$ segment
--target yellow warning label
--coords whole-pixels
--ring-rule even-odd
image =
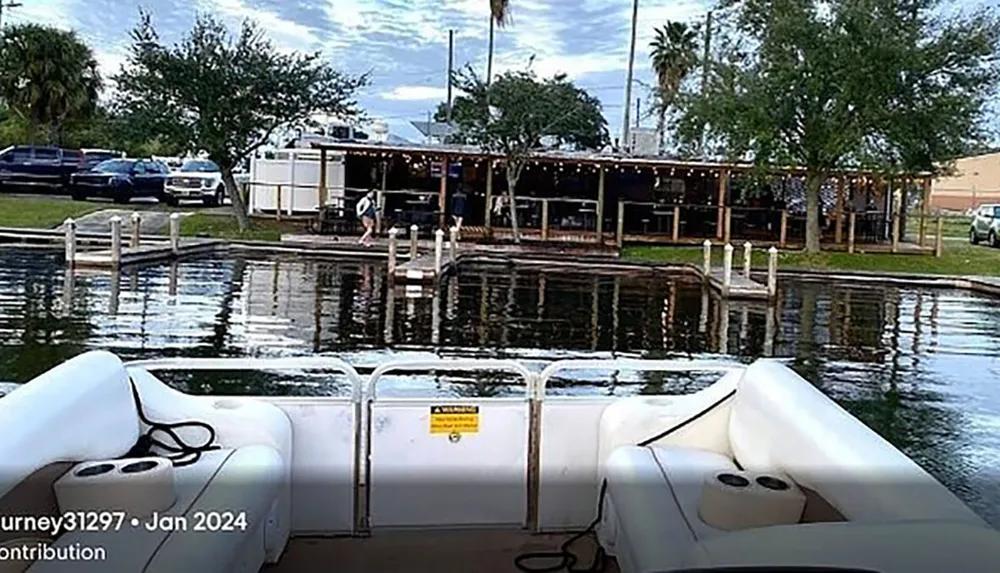
[[[479,431],[479,406],[457,405],[443,405],[441,406],[431,406],[430,417],[430,434],[476,433]]]

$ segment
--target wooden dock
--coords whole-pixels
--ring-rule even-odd
[[[212,239],[190,239],[179,242],[177,254],[168,242],[141,245],[134,248],[123,245],[121,249],[121,256],[117,264],[113,259],[112,249],[76,253],[74,260],[75,266],[84,267],[111,268],[158,261],[208,253],[214,251],[225,243],[221,241]]]
[[[745,278],[742,274],[732,273],[730,280],[729,292],[725,293],[723,271],[722,269],[713,269],[707,278],[709,285],[723,296],[732,299],[754,299],[767,300],[769,296],[767,285],[759,283],[751,279]]]
[[[399,282],[409,282],[418,283],[433,282],[439,279],[435,267],[435,258],[433,254],[420,254],[415,258],[405,263],[399,265],[395,268],[394,279]],[[446,275],[452,269],[452,262],[445,257],[441,264],[441,276]]]

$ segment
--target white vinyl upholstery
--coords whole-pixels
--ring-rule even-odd
[[[801,485],[816,491],[849,521],[889,521],[923,519],[964,521],[979,525],[985,523],[946,488],[906,456],[787,367],[772,361],[758,361],[749,367],[739,383],[732,412],[729,431],[732,450],[739,465],[748,470],[781,471]]]
[[[605,514],[600,533],[602,545],[618,558],[622,570],[631,573],[662,571],[679,566],[697,541],[724,533],[705,524],[697,515],[705,473],[736,469],[730,459],[718,453],[690,448],[625,446],[617,449],[609,457],[604,467],[607,489],[605,503]]]

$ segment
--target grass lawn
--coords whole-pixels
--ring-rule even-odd
[[[79,202],[61,199],[42,197],[30,197],[6,195],[0,195],[0,226],[6,227],[29,228],[52,228],[58,226],[68,217],[77,218],[81,216],[108,207],[101,203]]]
[[[947,217],[943,219],[943,236],[948,237],[959,237],[968,238],[969,232],[972,218],[968,217]],[[928,237],[932,237],[936,232],[936,220],[932,218],[927,221],[927,233]],[[915,234],[916,225],[909,229],[911,234]]]
[[[801,251],[783,251],[779,253],[779,269],[830,270],[929,274],[1000,276],[1000,249],[946,241],[942,256],[938,258],[928,255],[899,255],[876,253],[871,254],[835,252],[826,252],[815,255],[809,255]],[[627,260],[667,262],[702,264],[702,248],[684,247],[630,246],[623,249],[622,257]],[[753,268],[767,268],[767,253],[761,250],[754,250]],[[713,266],[722,266],[722,248],[716,246],[713,250]],[[742,268],[742,248],[737,248],[733,255],[734,267]]]
[[[244,232],[240,232],[235,218],[231,215],[222,214],[197,213],[181,219],[180,231],[182,236],[200,236],[221,239],[254,240],[278,242],[282,234],[301,232],[305,229],[304,222],[285,220],[278,222],[273,219],[251,218],[251,228]]]

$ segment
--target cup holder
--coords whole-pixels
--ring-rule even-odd
[[[721,473],[716,476],[716,479],[720,482],[728,486],[738,488],[743,488],[750,485],[750,481],[744,477],[729,473]]]
[[[148,471],[158,466],[158,463],[154,461],[142,461],[129,464],[121,468],[121,472],[124,474],[134,474]]]
[[[755,479],[757,484],[766,489],[774,491],[784,491],[790,488],[789,484],[783,480],[768,476],[761,476]]]
[[[103,463],[90,466],[81,469],[75,472],[75,477],[92,477],[105,474],[114,470],[115,466],[109,463]]]

